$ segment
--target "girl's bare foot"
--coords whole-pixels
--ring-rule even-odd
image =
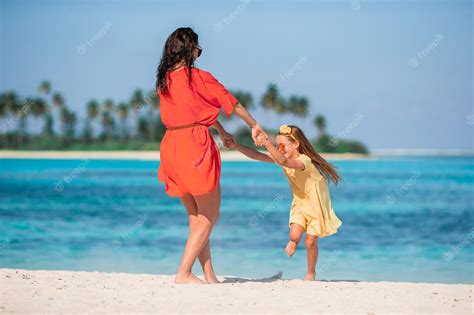
[[[316,273],[312,272],[309,272],[305,275],[304,280],[307,281],[314,281],[316,277]]]
[[[178,274],[176,275],[174,283],[179,284],[193,283],[200,284],[205,284],[206,282],[202,280],[195,275],[191,273],[190,273],[186,275],[180,275]]]
[[[297,246],[296,242],[290,240],[287,245],[285,249],[287,256],[290,257],[294,254],[295,251]]]

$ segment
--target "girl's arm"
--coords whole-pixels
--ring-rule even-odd
[[[216,122],[212,125],[210,126],[212,127],[218,131],[219,138],[220,138],[224,145],[224,146],[228,147],[228,146],[233,144],[234,143],[234,139],[232,135],[227,132],[220,123],[220,122],[216,120]]]
[[[266,138],[268,139],[268,136],[263,129],[251,115],[246,109],[245,107],[238,102],[234,107],[233,112],[238,116],[251,128],[252,139],[254,140],[255,145],[257,145],[257,137],[261,134]]]
[[[236,142],[235,141],[235,145],[233,147],[239,151],[243,154],[252,159],[264,162],[274,163],[274,160],[269,156],[252,148],[246,146]]]
[[[265,139],[264,141],[263,139],[263,144],[268,151],[271,155],[276,163],[282,166],[284,166],[290,168],[304,170],[305,168],[304,164],[302,161],[298,160],[289,159],[284,156],[279,150],[275,148],[271,142],[267,139]]]

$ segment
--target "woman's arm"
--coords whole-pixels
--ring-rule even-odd
[[[216,129],[219,134],[219,135],[224,133],[226,132],[222,125],[221,125],[219,121],[216,120],[216,122],[210,126],[213,127],[215,129]]]
[[[302,161],[298,160],[289,159],[284,156],[279,150],[275,148],[271,142],[267,139],[266,139],[262,141],[262,142],[265,147],[271,155],[277,164],[283,166],[290,168],[304,170],[305,168],[304,164]]]
[[[263,129],[250,114],[243,105],[241,105],[238,101],[237,103],[234,107],[234,113],[238,116],[251,128],[252,136],[253,139],[255,144],[257,145],[257,137],[259,134],[263,134],[267,140],[268,136]]]
[[[252,159],[264,162],[274,163],[274,160],[269,156],[252,148],[246,146],[242,144],[235,142],[235,146],[231,146],[236,149],[242,153],[243,154]]]

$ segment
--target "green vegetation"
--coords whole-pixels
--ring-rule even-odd
[[[129,100],[116,103],[111,98],[100,102],[94,99],[88,101],[85,106],[85,117],[82,123],[82,130],[77,130],[78,124],[78,116],[68,108],[66,101],[60,92],[53,92],[50,82],[42,81],[38,88],[38,95],[22,99],[13,91],[7,91],[0,94],[0,148],[5,149],[34,150],[159,150],[160,143],[166,130],[159,116],[159,100],[153,90],[146,94],[140,89],[135,90]],[[276,85],[270,84],[258,103],[267,113],[273,111],[278,114],[290,114],[302,118],[307,118],[309,109],[309,100],[305,97],[292,95],[287,98],[282,97]],[[367,153],[367,149],[361,142],[338,139],[332,137],[326,133],[326,119],[318,114],[314,119],[314,125],[318,132],[318,136],[314,141],[315,147],[321,152],[329,152],[342,153],[348,152]],[[256,106],[254,99],[250,93],[239,90],[234,90],[230,92],[245,106],[252,111]],[[241,127],[235,133],[237,140],[242,143],[253,146],[249,128]],[[29,134],[27,125],[30,116],[42,122],[41,132]],[[234,118],[221,114],[219,119],[224,122]],[[60,125],[60,132],[56,135],[54,125],[58,121]],[[276,134],[278,130],[267,130],[271,134]]]

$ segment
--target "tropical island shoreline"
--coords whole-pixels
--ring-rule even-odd
[[[353,280],[322,280],[310,282],[293,279],[282,279],[280,274],[273,277],[258,279],[250,279],[227,276],[218,278],[223,283],[214,285],[174,285],[172,275],[113,273],[99,272],[7,269],[0,269],[0,310],[2,314],[19,313],[72,313],[92,312],[121,313],[210,313],[347,313],[472,313],[472,285],[464,284],[413,283],[399,282],[368,282]]]
[[[160,157],[160,152],[156,150],[145,151],[141,150],[72,150],[68,151],[62,150],[0,150],[0,159],[85,159],[132,160],[159,161]],[[395,149],[391,150],[372,150],[370,154],[352,153],[320,153],[326,160],[372,160],[384,157],[415,156],[427,156],[474,157],[474,152],[463,150],[426,150],[420,149],[416,150]],[[221,159],[224,161],[253,161],[237,151],[221,150]]]
[[[8,150],[0,150],[0,159],[84,159],[99,159],[122,160],[146,160],[159,161],[160,157],[160,151],[30,151]],[[371,155],[352,153],[329,153],[327,154],[322,154],[325,159],[332,160],[342,160],[365,159],[371,158]],[[224,161],[253,161],[237,151],[221,151],[221,159]]]

